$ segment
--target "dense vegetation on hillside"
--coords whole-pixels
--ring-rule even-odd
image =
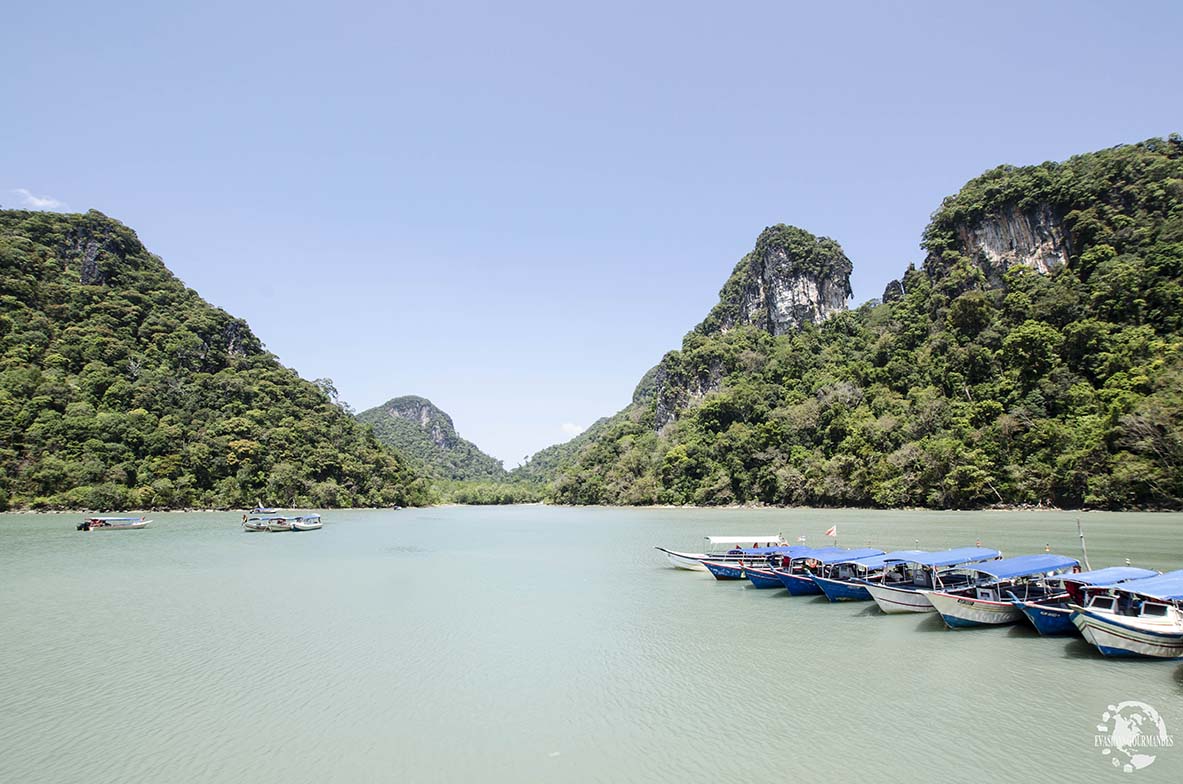
[[[424,398],[416,396],[402,396],[357,414],[357,420],[372,427],[378,440],[404,456],[423,472],[439,479],[463,481],[483,480],[488,481],[503,481],[509,477],[500,461],[484,453],[473,443],[459,436],[449,415]]]
[[[428,485],[314,385],[280,364],[241,321],[208,304],[174,277],[159,259],[146,251],[131,230],[95,211],[81,216],[0,210],[0,507],[120,509],[159,507],[231,507],[264,503],[295,506],[406,505],[430,501]]]
[[[942,204],[924,235],[925,265],[904,275],[902,297],[885,304],[875,301],[780,337],[746,326],[711,335],[697,330],[663,360],[667,379],[721,379],[715,391],[680,412],[674,423],[657,431],[654,395],[642,396],[563,462],[553,486],[553,500],[566,503],[750,503],[974,508],[998,503],[1121,508],[1183,506],[1183,139],[1173,136],[1029,167],[999,167],[972,181]],[[966,231],[1007,211],[1041,211],[1053,217],[1065,233],[1069,262],[1044,275],[1024,265],[996,271],[968,254]]]
[[[356,419],[372,428],[378,440],[406,457],[418,471],[429,480],[433,497],[448,503],[491,505],[540,502],[546,493],[543,484],[528,477],[506,472],[500,461],[483,452],[473,443],[459,436],[449,415],[425,398],[414,396],[402,396],[358,414]]]

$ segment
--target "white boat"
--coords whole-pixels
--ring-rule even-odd
[[[1009,624],[1022,619],[1023,613],[1011,598],[1030,598],[1029,582],[1041,587],[1047,585],[1040,578],[1062,574],[1080,566],[1078,560],[1065,556],[1047,553],[1014,557],[960,568],[952,571],[969,576],[971,583],[968,587],[952,591],[932,591],[924,594],[950,629]]]
[[[1171,659],[1183,658],[1183,569],[1152,577],[1127,582],[1089,593],[1085,605],[1070,605],[1072,620],[1086,640],[1107,656],[1140,656]]]
[[[927,613],[936,611],[926,595],[933,590],[955,590],[968,585],[968,577],[953,574],[957,567],[999,559],[1001,553],[994,549],[978,547],[966,547],[917,555],[899,565],[895,571],[886,571],[877,579],[862,582],[883,613],[889,614],[906,613]]]
[[[296,531],[308,531],[320,529],[323,525],[320,514],[312,514],[296,517],[291,520],[291,530]]]
[[[153,521],[142,518],[118,517],[91,517],[78,524],[75,530],[84,531],[107,531],[136,530],[145,528]]]
[[[265,532],[270,530],[268,524],[269,518],[259,517],[249,517],[245,514],[243,517],[242,526],[245,532]]]
[[[293,530],[292,523],[288,518],[280,517],[275,517],[267,519],[268,530],[272,532],[289,532]]]
[[[708,571],[703,561],[726,563],[741,560],[744,556],[742,546],[746,545],[751,548],[786,546],[786,543],[781,534],[769,535],[741,536],[708,536],[704,537],[708,545],[707,552],[690,552],[674,551],[658,546],[654,548],[664,553],[671,564],[676,568],[695,571]],[[719,550],[720,545],[726,549]]]

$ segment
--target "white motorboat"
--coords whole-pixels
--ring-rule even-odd
[[[147,527],[152,521],[143,518],[117,517],[91,517],[78,524],[75,530],[84,531],[106,531],[139,530]]]
[[[262,517],[249,517],[245,514],[243,517],[242,526],[245,532],[264,532],[269,531],[269,522],[270,518]]]
[[[750,560],[752,556],[741,548],[745,545],[749,548],[780,547],[787,545],[781,534],[769,535],[741,536],[708,536],[704,537],[708,544],[707,552],[690,552],[674,551],[658,546],[654,548],[664,553],[673,567],[681,569],[697,571],[708,571],[704,561],[723,563],[738,562],[746,557]]]
[[[997,550],[979,547],[965,547],[913,556],[896,571],[886,571],[876,579],[863,581],[865,587],[882,612],[890,614],[903,613],[926,613],[936,611],[926,594],[934,590],[949,591],[968,586],[968,577],[951,574],[958,567],[998,559],[1001,554]]]
[[[296,517],[291,520],[291,530],[296,531],[306,531],[317,530],[323,527],[323,523],[319,514],[312,514]]]
[[[292,523],[290,519],[282,517],[268,518],[267,522],[268,530],[272,532],[289,532],[293,530]]]
[[[1070,557],[1046,553],[1013,557],[960,568],[953,572],[969,576],[970,586],[953,591],[932,591],[924,594],[950,629],[958,629],[970,627],[1000,625],[1016,622],[1024,616],[1012,598],[1035,598],[1031,591],[1043,591],[1048,583],[1041,578],[1057,576],[1079,567],[1079,561]]]
[[[1183,658],[1183,569],[1152,577],[1123,583],[1089,593],[1085,606],[1071,604],[1072,620],[1086,640],[1107,656],[1143,656],[1155,658]]]

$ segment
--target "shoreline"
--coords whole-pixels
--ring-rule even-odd
[[[983,507],[962,509],[918,507],[865,507],[853,506],[831,507],[791,506],[758,504],[702,505],[653,504],[649,505],[590,505],[552,504],[544,502],[527,502],[511,504],[467,504],[451,502],[414,507],[301,507],[310,511],[326,512],[339,511],[396,511],[420,509],[438,509],[468,507],[479,508],[551,506],[557,508],[580,509],[616,509],[627,510],[638,509],[706,511],[805,510],[837,512],[922,512],[945,513],[972,512],[1046,512],[1087,514],[1092,513],[1126,513],[1183,514],[1183,509],[1134,507],[1113,510],[1093,508],[1064,508],[1052,506],[1024,504],[999,504]],[[195,508],[183,507],[105,511],[86,509],[8,509],[0,514],[27,515],[88,515],[95,516],[116,514],[137,515],[172,513],[206,513],[249,514],[251,510],[230,508]],[[288,512],[296,509],[284,507]]]

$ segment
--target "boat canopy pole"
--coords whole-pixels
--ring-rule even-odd
[[[1080,542],[1085,570],[1091,571],[1091,567],[1088,558],[1085,537],[1080,519],[1078,517],[1076,521],[1078,529],[1078,533]]]

